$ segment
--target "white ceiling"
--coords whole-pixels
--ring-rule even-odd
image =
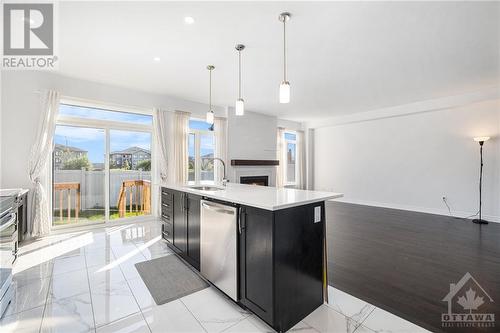
[[[500,76],[499,54],[500,3],[450,2],[398,2],[326,2],[308,3],[292,2],[254,3],[220,2],[186,3],[158,2],[65,2],[59,6],[59,28],[60,72],[65,75],[151,92],[166,94],[200,102],[208,101],[208,81],[207,64],[215,64],[213,98],[215,105],[233,105],[237,95],[237,54],[233,46],[240,42],[248,46],[243,52],[243,94],[247,110],[276,115],[285,119],[308,120],[347,114],[480,90],[498,84]],[[291,84],[291,104],[278,104],[278,89],[282,76],[282,26],[278,20],[278,14],[286,9],[294,15],[288,25],[289,67],[289,80]],[[196,22],[191,25],[184,24],[184,16],[192,16]],[[154,62],[153,57],[161,57],[161,62]]]

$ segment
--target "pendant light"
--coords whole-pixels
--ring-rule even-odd
[[[212,106],[212,72],[215,68],[216,67],[212,65],[208,65],[207,68],[209,71],[209,109],[206,115],[206,122],[210,124],[213,124],[214,122],[214,112]]]
[[[290,84],[287,80],[287,69],[286,46],[286,22],[290,21],[291,13],[286,12],[279,14],[279,19],[283,24],[283,76],[284,74],[283,80],[280,85],[279,95],[279,99],[280,103],[290,103]]]
[[[241,51],[245,49],[245,45],[241,44],[236,44],[235,48],[238,52],[239,69],[238,80],[238,99],[236,100],[235,107],[235,114],[238,116],[243,116],[244,114],[244,101],[241,96]]]

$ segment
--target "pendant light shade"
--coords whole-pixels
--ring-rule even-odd
[[[290,103],[290,84],[287,79],[287,65],[286,42],[286,23],[290,20],[291,14],[287,12],[279,14],[279,19],[283,24],[283,80],[280,85],[279,96],[279,103]]]
[[[206,122],[210,124],[214,124],[214,112],[212,106],[211,91],[212,93],[212,71],[216,68],[212,65],[208,65],[207,68],[209,71],[209,110],[207,111],[206,118]]]
[[[211,110],[207,112],[206,117],[206,122],[210,124],[213,124],[214,122],[214,112]]]
[[[244,100],[242,99],[237,99],[236,103],[235,104],[235,114],[238,116],[243,116],[244,114]]]
[[[242,44],[238,44],[234,47],[238,52],[238,65],[239,69],[238,76],[238,99],[236,100],[235,107],[235,114],[238,116],[243,116],[244,114],[244,101],[242,97],[241,96],[241,51],[243,51],[245,47],[246,46]]]
[[[284,81],[280,84],[279,99],[280,103],[289,103],[290,101],[290,85],[288,81]]]

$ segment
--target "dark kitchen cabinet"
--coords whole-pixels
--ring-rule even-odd
[[[273,212],[251,207],[242,207],[240,213],[241,234],[240,235],[240,291],[241,303],[251,310],[268,323],[273,321],[273,295],[272,291],[273,279],[273,252],[272,243]]]
[[[196,195],[186,193],[162,188],[162,202],[163,238],[167,240],[172,249],[198,270],[200,266],[200,207],[201,197]],[[168,236],[169,231],[172,236]]]
[[[186,214],[187,218],[187,260],[194,266],[199,270],[200,266],[200,219],[201,201],[201,197],[191,194],[187,194],[187,210]]]
[[[240,303],[250,310],[279,332],[287,331],[323,303],[323,239],[324,217],[324,202],[272,211],[264,210],[252,207],[242,207],[240,213]]]
[[[173,229],[174,235],[173,240],[173,244],[181,253],[185,253],[187,250],[187,229],[186,206],[186,193],[174,191],[173,194]]]

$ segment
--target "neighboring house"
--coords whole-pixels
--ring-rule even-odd
[[[76,147],[59,144],[55,144],[54,149],[54,162],[53,160],[55,170],[59,170],[63,168],[64,162],[66,161],[83,157],[87,157],[87,151]]]
[[[116,168],[118,169],[123,168],[127,163],[130,169],[137,169],[137,165],[141,162],[151,160],[151,153],[149,150],[138,147],[130,147],[121,151],[115,151],[110,153],[110,161],[112,168]]]

